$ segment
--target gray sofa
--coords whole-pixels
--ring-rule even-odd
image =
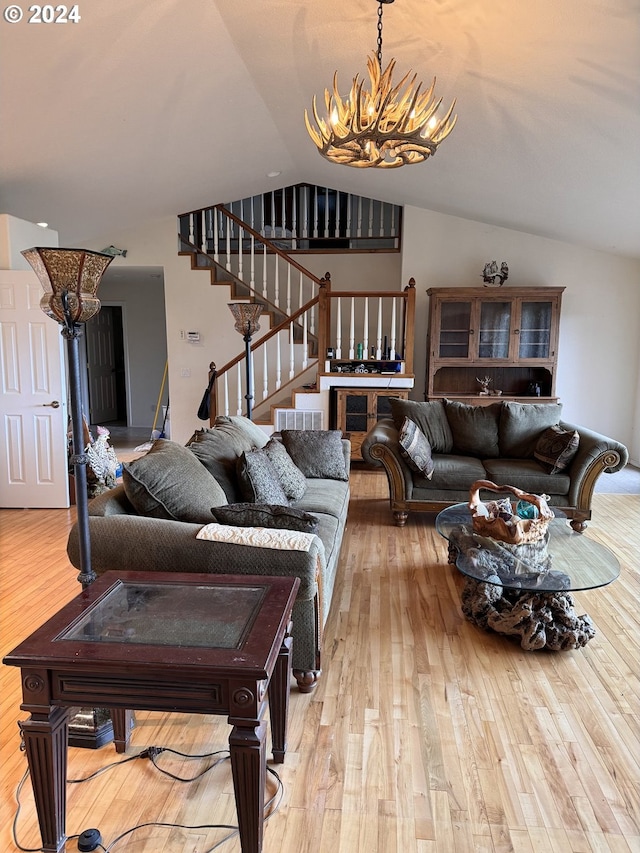
[[[447,400],[416,402],[391,398],[392,418],[381,419],[370,430],[362,444],[362,455],[366,462],[384,468],[389,486],[391,511],[398,526],[405,525],[409,512],[438,511],[454,503],[468,501],[470,485],[478,480],[488,480],[500,485],[510,484],[530,493],[549,495],[549,505],[562,509],[571,520],[571,527],[582,533],[591,517],[591,503],[596,479],[604,472],[612,473],[624,467],[628,460],[627,448],[617,441],[588,429],[561,420],[562,404],[529,404],[501,401],[485,406],[475,406]],[[418,425],[418,438],[424,436],[428,443],[421,452],[431,459],[417,465],[408,458],[405,418]]]
[[[124,466],[123,483],[89,502],[89,526],[93,572],[99,575],[109,570],[190,572],[298,576],[301,582],[293,612],[293,670],[301,692],[313,691],[321,672],[322,631],[329,612],[348,509],[350,444],[334,431],[283,431],[282,441],[297,472],[293,490],[300,497],[284,501],[271,481],[275,470],[279,488],[288,484],[281,471],[270,466],[264,479],[265,452],[279,441],[267,442],[267,436],[244,418],[218,418],[214,428],[198,431],[186,447],[160,439],[144,457]],[[273,515],[266,526],[280,528],[301,524],[298,531],[317,526],[318,531],[302,535],[309,550],[291,550],[288,542],[277,549],[263,542],[264,537],[287,535],[285,530],[263,530],[262,509]],[[204,527],[217,534],[221,530],[213,514],[222,512],[236,516],[230,532],[228,518],[223,525],[234,541],[212,541],[195,538]],[[67,550],[73,566],[81,567],[77,524],[70,532]],[[306,440],[301,459],[294,457],[301,440]],[[253,466],[248,479],[246,469],[250,460]]]

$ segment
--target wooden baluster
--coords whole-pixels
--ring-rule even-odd
[[[243,237],[244,229],[240,226],[238,226],[238,278],[243,280],[243,259],[244,255],[243,250]]]
[[[196,244],[195,227],[195,223],[197,214],[192,212],[189,216],[189,241],[191,245],[195,246]]]
[[[226,268],[229,272],[231,269],[231,229],[233,221],[225,216],[226,238]]]
[[[341,305],[341,298],[337,297],[336,314],[336,359],[342,359],[342,318],[341,314],[342,310]]]
[[[371,237],[373,236],[373,230],[374,208],[374,203],[372,199],[368,199],[368,212],[369,216],[368,221],[368,236]]]
[[[392,299],[392,313],[391,320],[390,343],[390,347],[389,358],[392,360],[396,358],[396,353],[395,349],[396,343],[396,299],[394,296]]]
[[[380,360],[382,357],[382,299],[380,296],[378,299],[377,331],[376,346],[376,359]]]
[[[200,223],[200,235],[201,239],[200,246],[202,252],[206,254],[207,252],[207,238],[206,215],[206,210],[202,209],[198,215],[198,219]]]
[[[285,188],[281,188],[281,237],[285,239],[286,233],[286,212],[285,208],[286,204],[286,199]]]
[[[224,379],[223,387],[224,391],[224,415],[229,417],[230,408],[228,376],[228,370],[224,375],[223,379]]]
[[[287,315],[291,315],[292,311],[291,306],[291,265],[287,263],[287,280],[286,303],[286,311]]]
[[[242,376],[241,361],[239,361],[236,366],[237,370],[236,369],[237,377],[236,376],[237,385],[236,413],[239,416],[243,414],[242,405],[243,396],[242,391]]]
[[[275,198],[275,192],[271,192],[271,236],[272,240],[276,234],[275,222],[276,223]]]
[[[301,270],[299,274],[298,301],[297,308],[301,308],[303,304],[303,274]]]
[[[303,339],[302,370],[306,369],[308,365],[308,357],[309,353],[308,348],[308,322],[307,311],[303,315]]]
[[[259,231],[262,236],[266,236],[265,233],[265,213],[264,198],[264,194],[260,196],[260,227]]]
[[[357,226],[356,235],[359,239],[362,235],[362,225],[363,211],[362,198],[360,195],[358,198],[357,213]]]
[[[384,222],[385,202],[379,202],[380,207],[379,230],[379,236],[384,237],[385,230],[384,229]]]
[[[349,193],[347,197],[347,214],[346,231],[346,235],[347,239],[351,240],[351,233],[352,201],[352,195]]]
[[[294,325],[292,321],[289,326],[289,380],[293,380],[295,373],[295,359],[294,336]]]
[[[354,344],[355,346],[355,298],[351,296],[349,331],[349,358],[354,360],[355,356]]]
[[[369,340],[368,336],[369,332],[369,297],[364,297],[363,326],[363,355],[365,359],[369,359]]]
[[[390,236],[395,237],[396,235],[396,218],[395,220],[396,212],[396,205],[391,205],[391,215],[390,232]]]
[[[263,392],[262,397],[263,401],[267,397],[269,392],[268,383],[269,376],[268,369],[268,362],[267,345],[263,343],[262,347],[263,353]]]
[[[276,390],[280,390],[282,378],[281,357],[281,332],[276,333],[276,379],[275,386]]]
[[[213,234],[214,240],[214,259],[219,262],[219,218],[221,215],[215,207],[213,210],[214,222]]]
[[[317,186],[314,190],[314,216],[313,237],[317,239],[318,237],[319,214],[318,201],[318,189]]]
[[[329,189],[325,187],[325,198],[324,235],[325,239],[329,237]]]
[[[265,300],[267,299],[268,290],[267,267],[268,261],[267,246],[263,243],[263,276],[262,294]]]
[[[279,284],[279,256],[276,252],[273,257],[274,257],[275,268],[274,291],[274,303],[276,307],[280,307],[279,294],[280,289]]]
[[[253,291],[255,289],[255,238],[253,232],[250,235],[250,285]]]
[[[338,238],[340,234],[340,192],[336,190],[336,217],[335,222],[334,237]]]
[[[297,193],[295,187],[293,191],[292,212],[292,235],[291,248],[296,250],[297,246]]]

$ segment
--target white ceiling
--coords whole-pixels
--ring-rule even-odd
[[[402,0],[384,7],[384,64],[394,55],[401,73],[413,69],[426,84],[437,75],[437,92],[447,104],[457,97],[458,125],[433,158],[422,164],[386,171],[335,166],[322,159],[305,132],[303,114],[315,92],[320,101],[337,68],[343,94],[376,45],[377,2],[365,0],[79,0],[80,23],[28,24],[28,3],[21,23],[0,22],[0,211],[31,221],[45,221],[60,234],[60,245],[78,245],[153,219],[303,181],[446,213],[640,258],[640,3],[635,0]],[[275,180],[265,177],[273,169],[282,172]]]

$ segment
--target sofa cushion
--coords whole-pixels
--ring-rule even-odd
[[[237,430],[245,435],[249,439],[253,446],[260,448],[266,446],[268,439],[267,434],[258,426],[248,418],[243,416],[216,416],[214,423],[214,427],[223,427],[233,431]]]
[[[430,479],[434,469],[430,444],[415,422],[406,416],[399,432],[399,444],[400,452],[412,469]]]
[[[211,507],[228,503],[225,492],[213,477],[188,448],[166,439],[157,439],[145,455],[131,462],[123,464],[123,486],[127,498],[139,515],[188,522],[209,522],[211,517]]]
[[[556,474],[566,469],[577,453],[579,445],[579,434],[577,430],[566,430],[557,425],[554,425],[545,430],[539,438],[534,451],[535,458],[549,474]]]
[[[307,487],[307,480],[303,473],[294,463],[283,444],[275,439],[270,439],[263,448],[275,469],[281,485],[288,499],[293,500],[298,500],[303,497]]]
[[[498,457],[500,453],[498,440],[500,415],[502,407],[502,402],[494,403],[487,405],[471,405],[445,399],[444,403],[446,415],[453,437],[453,453],[473,455],[481,459]]]
[[[245,452],[237,459],[237,472],[240,491],[246,502],[288,505],[289,501],[281,485],[276,469],[264,449],[257,449]]]
[[[215,427],[196,432],[189,445],[189,449],[200,461],[222,487],[229,503],[238,502],[240,495],[236,471],[236,460],[243,452],[251,450],[253,446],[252,442],[242,430],[232,423],[224,423]]]
[[[307,483],[307,489],[304,496],[293,504],[298,509],[318,515],[325,514],[338,519],[344,518],[348,510],[348,504],[350,492],[348,482],[328,479],[309,479]]]
[[[558,496],[564,498],[568,495],[571,482],[570,478],[566,473],[548,474],[535,459],[489,459],[484,461],[484,466],[486,470],[486,478],[499,485],[510,484],[528,493],[551,495],[552,502],[559,503]]]
[[[557,403],[521,403],[510,401],[503,401],[499,425],[499,439],[500,455],[505,458],[521,459],[526,458],[533,458],[536,444],[542,432],[549,427],[559,423],[563,404]]]
[[[406,416],[416,423],[429,442],[433,453],[451,453],[453,448],[453,438],[444,407],[443,401],[439,400],[423,402],[406,400],[390,396],[389,403],[393,420],[399,432]]]
[[[345,465],[345,459],[342,442],[342,432],[338,430],[283,430],[281,434],[284,445],[294,463],[307,478],[332,479],[346,481],[350,478]]]
[[[212,508],[211,512],[218,523],[234,526],[253,527],[263,527],[273,529],[286,529],[310,533],[317,533],[319,525],[317,516],[289,506],[251,503],[238,503]]]
[[[449,454],[433,455],[434,470],[430,481],[422,475],[415,475],[413,479],[414,489],[429,489],[439,491],[462,491],[468,493],[470,486],[477,480],[486,478],[485,468],[479,459],[468,456]]]

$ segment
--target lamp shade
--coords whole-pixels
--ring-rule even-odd
[[[263,309],[263,305],[259,303],[227,303],[235,319],[235,328],[240,334],[251,336],[259,329],[258,319]]]
[[[42,247],[34,247],[21,253],[33,268],[45,292],[40,302],[42,310],[53,319],[60,323],[84,323],[100,311],[100,302],[96,295],[100,281],[113,256],[83,249],[73,249]]]

